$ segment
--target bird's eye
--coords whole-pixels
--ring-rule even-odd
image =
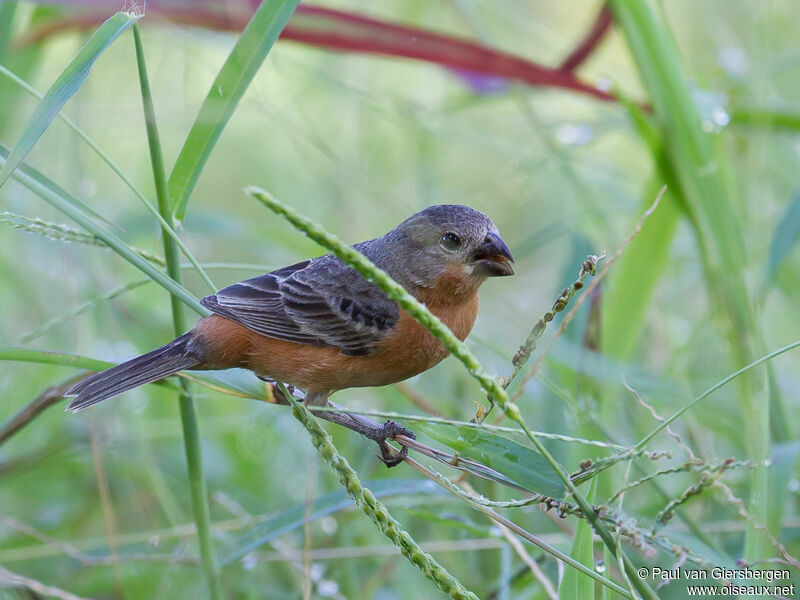
[[[452,232],[447,232],[441,237],[440,244],[444,249],[452,251],[457,249],[461,245],[461,241],[460,237],[456,234]]]

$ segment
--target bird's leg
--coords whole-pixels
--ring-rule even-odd
[[[387,439],[392,439],[397,435],[402,435],[415,439],[415,434],[394,421],[388,420],[382,425],[376,421],[360,415],[333,411],[314,411],[316,416],[350,429],[376,442],[381,452],[381,460],[390,468],[399,464],[405,460],[408,452],[407,447],[402,447],[399,453],[395,454],[387,443]],[[327,400],[327,394],[315,393],[306,394],[305,404],[313,406],[322,406],[326,405],[336,408],[342,408]]]

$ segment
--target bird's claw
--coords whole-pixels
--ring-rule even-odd
[[[413,439],[417,438],[414,433],[396,422],[387,420],[382,427],[374,432],[374,436],[370,436],[378,443],[381,453],[380,460],[389,468],[396,466],[405,460],[408,454],[408,448],[403,445],[398,453],[394,453],[391,448],[386,442],[387,439],[393,439],[398,435],[402,435]]]

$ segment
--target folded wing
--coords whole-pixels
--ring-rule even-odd
[[[399,308],[382,291],[340,260],[328,255],[286,267],[261,276],[237,283],[203,299],[201,303],[213,312],[237,322],[255,332],[268,337],[307,345],[337,348],[342,354],[354,356],[367,355],[374,352],[376,343],[389,334],[399,318]]]

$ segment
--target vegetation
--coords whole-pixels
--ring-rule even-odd
[[[259,3],[154,1],[109,15],[95,2],[82,7],[0,2],[0,270],[4,280],[0,383],[0,593],[9,597],[411,598],[685,598],[685,573],[705,573],[707,586],[764,585],[757,577],[714,576],[715,569],[767,570],[791,587],[800,570],[800,486],[796,311],[800,288],[797,114],[791,109],[800,81],[789,58],[796,49],[793,2],[764,5],[628,2],[517,5],[403,2],[371,7],[331,8],[280,0]],[[63,414],[63,392],[82,375],[167,342],[205,312],[197,298],[232,282],[329,250],[356,267],[443,341],[454,356],[431,371],[394,387],[343,391],[332,398],[342,410],[368,418],[397,420],[418,434],[392,443],[410,450],[405,463],[389,471],[376,459],[374,444],[336,425],[324,425],[281,385],[268,385],[245,372],[191,373],[136,390],[79,415]],[[434,203],[466,203],[491,215],[515,254],[517,275],[484,285],[478,323],[462,344],[426,308],[347,244],[381,234],[415,211]],[[653,574],[682,568],[679,581]]]

